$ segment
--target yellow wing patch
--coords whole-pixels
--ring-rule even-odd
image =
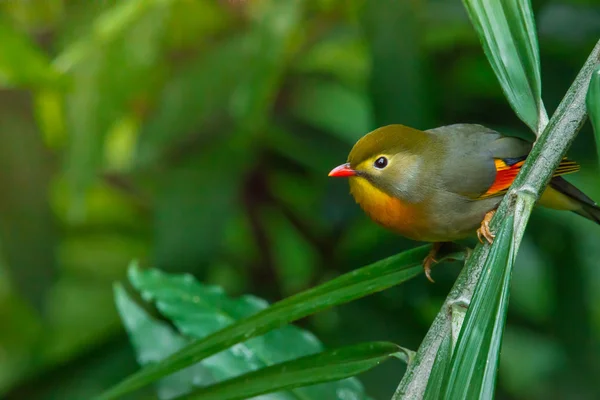
[[[567,158],[563,158],[563,159],[555,171],[553,175],[553,177],[564,175],[576,172],[580,170],[580,166],[576,161],[568,160]]]

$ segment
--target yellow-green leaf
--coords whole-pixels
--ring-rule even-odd
[[[0,18],[0,41],[2,49],[0,52],[0,86],[11,87],[24,87],[28,88],[53,87],[62,83],[62,77],[57,70],[52,67],[48,58],[34,43],[25,33],[20,32],[13,27],[10,22],[3,18]]]

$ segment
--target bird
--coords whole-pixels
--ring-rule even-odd
[[[349,179],[350,193],[358,204],[371,219],[385,228],[409,239],[434,244],[422,264],[427,280],[432,282],[431,267],[437,262],[436,255],[443,244],[477,235],[480,242],[493,243],[495,235],[490,228],[490,221],[531,151],[533,143],[523,139],[505,135],[481,125],[462,123],[421,130],[398,124],[387,125],[371,131],[358,140],[352,148],[346,162],[329,171],[329,177],[345,177]],[[561,161],[536,204],[546,208],[571,211],[600,224],[600,207],[589,197],[562,177],[578,171],[581,167],[578,163],[565,157]]]

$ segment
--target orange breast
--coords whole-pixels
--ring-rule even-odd
[[[350,181],[351,192],[356,201],[370,218],[381,225],[406,237],[415,240],[423,240],[427,233],[427,219],[420,205],[416,204],[407,203],[397,198],[390,196],[373,186],[366,180],[362,178],[351,178]]]

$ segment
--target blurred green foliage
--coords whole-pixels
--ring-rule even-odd
[[[324,0],[164,0],[24,1],[0,1],[0,312],[0,396],[6,399],[84,399],[96,394],[138,368],[112,299],[112,283],[123,278],[130,259],[170,272],[189,272],[203,282],[223,286],[228,294],[252,293],[272,302],[355,268],[417,245],[372,224],[350,199],[346,182],[327,180],[326,173],[344,160],[354,141],[371,129],[394,121],[423,129],[458,122],[481,123],[498,130],[518,134],[528,131],[508,106],[460,1]],[[539,209],[534,212],[515,267],[498,384],[498,399],[598,398],[600,369],[600,228],[574,215]],[[391,341],[415,350],[456,276],[458,267],[435,270],[435,286],[421,279],[301,321],[328,346],[378,340]],[[543,98],[550,115],[600,35],[600,7],[595,0],[533,1],[541,54]],[[600,199],[593,133],[586,124],[569,154],[583,164],[582,171],[570,179],[593,198]],[[360,377],[374,399],[389,399],[402,373],[395,362]],[[155,396],[150,390],[140,398]]]

